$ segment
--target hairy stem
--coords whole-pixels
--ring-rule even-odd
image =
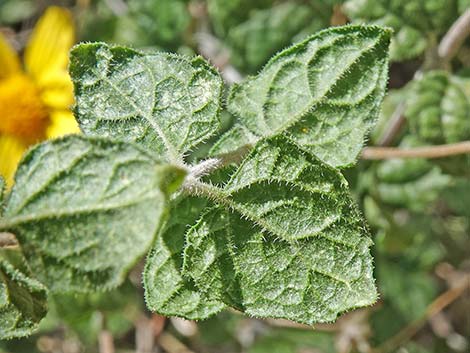
[[[209,174],[218,169],[222,168],[231,164],[238,164],[242,161],[252,148],[252,145],[247,144],[230,153],[222,154],[215,157],[204,160],[194,166],[191,167],[189,173],[188,178],[198,179],[204,176]]]
[[[459,143],[443,145],[426,146],[407,149],[388,147],[367,147],[363,149],[361,157],[362,159],[375,160],[379,160],[397,158],[426,158],[430,159],[435,158],[440,158],[455,155],[466,154],[470,154],[470,141],[464,141]]]

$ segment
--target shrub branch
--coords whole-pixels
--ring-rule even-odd
[[[466,154],[470,154],[470,141],[464,141],[458,143],[442,145],[426,146],[407,149],[390,147],[367,147],[363,149],[361,157],[362,159],[371,160],[379,160],[397,158],[427,158],[429,159],[446,157],[454,155]]]

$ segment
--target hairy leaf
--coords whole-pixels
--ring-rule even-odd
[[[353,163],[362,147],[364,138],[376,119],[386,86],[388,65],[387,54],[390,32],[386,29],[370,26],[347,26],[325,30],[290,48],[285,50],[273,58],[257,76],[250,78],[238,85],[233,85],[228,102],[228,108],[238,119],[239,123],[258,139],[262,137],[283,134],[289,136],[304,150],[335,167],[345,167]],[[228,150],[219,143],[218,149]],[[233,139],[229,141],[233,147]]]
[[[8,230],[16,235],[25,253],[27,259],[39,279],[53,291],[85,291],[111,288],[121,283],[127,270],[142,256],[151,244],[165,210],[166,193],[174,190],[185,174],[179,169],[168,165],[161,165],[159,161],[132,144],[102,139],[70,136],[65,138],[45,143],[31,150],[23,160],[15,177],[16,181],[5,209],[5,219],[0,221],[0,229]]]
[[[369,252],[370,240],[365,238],[353,245],[355,239],[365,233],[360,221],[346,220],[338,221],[332,228],[329,234],[315,238],[289,242],[278,238],[252,223],[241,218],[239,214],[216,208],[208,212],[187,235],[188,243],[185,254],[186,271],[209,298],[220,299],[232,306],[251,315],[259,317],[278,317],[309,324],[334,320],[339,313],[357,307],[372,304],[377,297],[372,276],[372,261]],[[352,239],[346,239],[350,234]],[[340,239],[332,240],[335,236]]]
[[[183,277],[182,272],[183,260],[182,256],[185,240],[185,234],[189,226],[195,223],[207,203],[205,199],[189,197],[178,202],[174,202],[170,210],[171,216],[159,233],[153,247],[148,255],[143,277],[146,301],[148,308],[163,315],[170,316],[180,316],[190,319],[204,319],[223,309],[225,305],[219,300],[208,300],[198,289],[190,278]]]
[[[333,232],[329,235],[327,230],[338,222],[346,213],[351,204],[347,188],[347,182],[338,171],[303,153],[294,145],[281,138],[275,138],[258,144],[225,186],[224,191],[228,200],[227,205],[234,209],[250,220],[278,237],[289,241],[317,236],[336,237]],[[348,239],[355,244],[358,240],[352,238],[355,233],[351,233]]]
[[[2,249],[0,252],[0,339],[7,339],[29,335],[37,326],[39,322],[47,313],[47,305],[46,307],[47,293],[46,288],[38,281],[30,277],[30,272],[26,266],[21,254],[18,250],[8,249]]]
[[[82,130],[89,135],[108,136],[135,142],[156,153],[156,155],[172,162],[181,163],[185,154],[217,131],[219,126],[219,100],[222,88],[222,82],[218,73],[201,58],[188,59],[171,54],[157,53],[144,53],[117,46],[112,47],[102,43],[77,45],[71,52],[70,72],[74,83],[76,101],[75,114]]]
[[[279,317],[309,324],[334,320],[339,313],[358,306],[368,305],[375,301],[376,293],[372,276],[372,259],[369,253],[371,242],[363,221],[347,192],[347,183],[338,171],[300,150],[292,143],[278,137],[258,143],[222,190],[207,184],[198,184],[196,193],[212,200],[204,210],[203,214],[193,227],[186,231],[186,242],[182,269],[180,260],[169,261],[171,254],[180,254],[183,240],[170,252],[165,249],[176,242],[173,237],[184,232],[188,220],[182,216],[193,213],[183,206],[172,227],[168,231],[166,247],[157,244],[148,260],[145,277],[147,292],[147,301],[166,300],[169,296],[156,290],[169,278],[162,275],[169,273],[179,289],[182,277],[197,288],[197,304],[201,300],[207,306],[210,301],[219,301],[251,315],[262,317]],[[194,209],[193,220],[199,217],[202,209]],[[161,263],[171,265],[171,270],[163,272]],[[190,318],[182,309],[172,313]],[[159,313],[162,308],[154,307]]]
[[[462,77],[451,75],[443,71],[432,71],[427,73],[419,80],[415,82],[411,89],[407,101],[407,106],[406,115],[414,132],[424,141],[432,143],[453,143],[470,139],[470,79]]]

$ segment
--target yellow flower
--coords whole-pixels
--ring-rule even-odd
[[[19,57],[0,33],[0,173],[11,187],[13,175],[24,151],[33,144],[45,139],[79,131],[77,124],[70,110],[70,106],[73,102],[73,89],[71,80],[67,72],[68,53],[74,41],[74,28],[71,14],[65,9],[57,7],[50,7],[39,20],[35,27],[24,52],[24,68],[22,68]]]

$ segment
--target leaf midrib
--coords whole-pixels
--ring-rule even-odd
[[[116,203],[106,204],[98,206],[85,208],[70,208],[66,210],[48,210],[48,212],[38,213],[31,213],[27,215],[21,215],[10,217],[0,220],[0,230],[5,230],[20,226],[25,223],[37,222],[49,219],[69,217],[112,211],[122,208],[123,209],[137,205],[152,200],[158,200],[158,196],[154,194],[146,197],[135,199],[133,201],[124,203]]]
[[[117,92],[120,96],[124,98],[126,102],[130,104],[137,114],[138,114],[145,119],[158,135],[160,137],[163,144],[167,150],[170,156],[170,162],[174,163],[178,165],[184,165],[184,162],[180,155],[176,149],[169,141],[163,131],[153,120],[151,115],[145,112],[138,107],[132,99],[125,94],[105,75],[101,75],[94,69],[92,69],[93,74],[100,78],[104,82],[110,87]],[[155,86],[155,79],[151,71],[151,69],[146,66],[146,69],[150,74],[152,78],[152,82],[153,82]],[[155,105],[155,102],[152,102],[152,109]]]

